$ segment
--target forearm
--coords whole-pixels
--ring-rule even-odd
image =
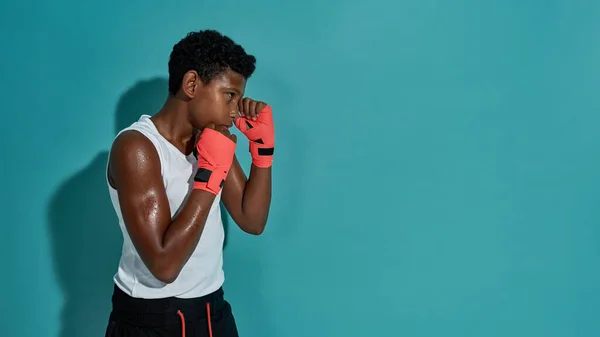
[[[167,228],[163,237],[162,249],[157,260],[157,270],[162,270],[167,279],[175,279],[198,245],[201,236],[209,213],[215,198],[214,194],[201,190],[193,190],[181,211],[173,220]]]
[[[249,178],[244,189],[242,204],[242,211],[247,222],[247,225],[252,232],[261,233],[265,228],[268,217],[271,202],[272,190],[272,172],[271,167],[265,168],[259,168],[253,165],[252,164]]]

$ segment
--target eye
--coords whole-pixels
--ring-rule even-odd
[[[229,98],[229,101],[232,101],[235,96],[235,93],[231,92],[228,92],[227,94]]]

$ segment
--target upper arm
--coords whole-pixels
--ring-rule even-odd
[[[150,140],[136,131],[126,131],[117,137],[111,150],[110,159],[110,174],[117,190],[121,212],[129,235],[137,251],[144,262],[150,269],[154,259],[161,252],[163,236],[171,220],[170,208],[162,179],[160,162],[157,151]]]

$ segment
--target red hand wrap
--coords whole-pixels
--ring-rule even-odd
[[[271,107],[267,105],[266,107],[261,110],[256,121],[243,117],[239,117],[236,121],[236,127],[250,140],[250,151],[252,158],[252,162],[256,167],[266,168],[272,165],[274,151],[275,133]]]
[[[221,133],[212,129],[203,129],[196,146],[198,157],[198,169],[194,179],[194,189],[201,189],[217,195],[220,191],[232,164],[236,146],[236,143]]]

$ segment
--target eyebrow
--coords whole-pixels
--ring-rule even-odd
[[[229,87],[225,89],[228,90],[236,92],[239,95],[241,95],[241,91],[240,90],[236,88]]]

